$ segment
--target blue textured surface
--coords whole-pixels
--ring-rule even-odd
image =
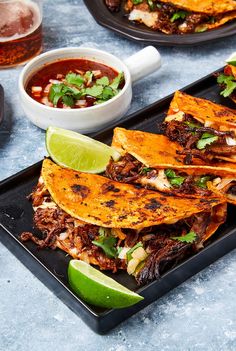
[[[0,244],[0,350],[13,351],[23,351],[28,350],[37,351],[54,349],[59,351],[80,350],[88,351],[101,349],[110,351],[151,350],[232,351],[236,350],[236,260],[236,250],[230,253],[159,300],[112,331],[106,336],[99,336],[94,333],[23,266],[4,246]],[[236,49],[236,38],[232,37],[210,45],[188,48],[158,48],[164,61],[160,71],[136,84],[133,90],[134,94],[130,112],[135,111],[180,88],[222,66],[226,57]],[[129,41],[97,25],[81,1],[46,0],[44,4],[44,50],[69,46],[88,46],[106,50],[124,59],[143,47],[143,45]],[[33,125],[26,119],[20,106],[17,91],[17,81],[21,68],[0,71],[0,82],[5,89],[6,101],[5,121],[0,127],[0,180],[9,176],[41,159],[46,153],[44,145],[44,132]]]

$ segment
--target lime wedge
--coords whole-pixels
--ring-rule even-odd
[[[81,134],[71,131],[51,126],[47,129],[46,136],[46,147],[49,155],[59,165],[83,172],[94,173],[99,173],[104,172],[111,157],[115,160],[119,159],[120,155],[117,151],[107,145]]]
[[[83,261],[73,259],[75,260],[70,261],[68,269],[68,275],[69,283],[73,291],[80,297],[85,301],[90,304],[101,307],[110,308],[122,308],[130,306],[135,304],[144,299],[143,297],[126,288],[111,278],[102,273]]]
[[[236,66],[236,52],[235,52],[231,54],[226,61],[226,63],[230,64],[231,65]]]

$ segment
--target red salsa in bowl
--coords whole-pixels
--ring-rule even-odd
[[[114,69],[101,63],[85,59],[67,59],[51,63],[46,65],[34,74],[29,80],[26,86],[26,91],[31,98],[44,105],[51,107],[67,109],[84,108],[100,104],[109,100],[118,94],[125,84],[123,72],[118,72]]]

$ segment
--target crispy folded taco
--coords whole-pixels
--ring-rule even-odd
[[[221,105],[216,104],[208,100],[203,99],[191,96],[177,90],[172,101],[164,124],[166,136],[171,140],[179,143],[184,148],[182,152],[185,156],[185,164],[192,164],[192,158],[196,157],[200,158],[206,162],[210,162],[217,159],[236,163],[236,111]]]
[[[181,146],[176,143],[169,140],[166,136],[121,128],[115,128],[112,142],[112,146],[121,154],[121,158],[117,161],[111,160],[106,170],[106,175],[113,180],[129,183],[134,183],[141,184],[142,186],[178,196],[195,197],[209,196],[212,191],[220,191],[227,196],[227,201],[236,205],[236,164],[232,164],[228,162],[222,162],[216,161],[208,164],[197,158],[193,158],[193,164],[187,166],[184,162],[184,156],[177,153],[182,151]]]
[[[167,34],[181,34],[202,32],[220,27],[227,22],[236,18],[236,3],[232,0],[218,0],[214,1],[208,0],[203,1],[191,0],[163,0],[159,1],[155,0],[143,0],[137,1],[131,0],[127,0],[125,4],[125,9],[129,14],[129,20],[142,23],[154,30],[158,30]]]
[[[127,269],[128,273],[134,275],[139,284],[143,284],[156,278],[166,269],[201,247],[204,243],[226,219],[226,205],[223,198],[213,194],[205,199],[186,199],[167,196],[157,192],[138,188],[134,185],[119,183],[97,175],[78,172],[60,167],[48,159],[43,162],[42,172],[37,186],[31,196],[35,212],[34,217],[35,226],[44,234],[42,240],[28,232],[22,233],[21,237],[22,241],[33,240],[41,247],[60,248],[74,257],[98,266],[102,269],[115,272],[119,269]]]
[[[222,89],[221,94],[222,95],[225,97],[229,97],[230,99],[236,103],[236,66],[231,64],[229,64],[225,66],[223,74],[218,75],[217,80],[217,81],[220,85]]]

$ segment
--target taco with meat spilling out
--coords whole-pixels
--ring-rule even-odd
[[[98,266],[103,270],[110,270],[115,272],[120,268],[135,276],[138,283],[143,284],[158,278],[164,271],[202,247],[204,242],[215,233],[220,224],[226,220],[226,204],[224,198],[213,194],[207,198],[201,199],[188,199],[166,196],[158,192],[140,188],[133,185],[116,182],[102,176],[78,172],[58,166],[47,158],[43,163],[41,175],[36,188],[31,195],[34,211],[34,219],[35,227],[41,231],[43,235],[41,239],[28,232],[21,233],[22,241],[32,240],[42,248],[49,247],[54,248],[58,247],[74,257]]]
[[[176,141],[183,147],[183,151],[178,151],[179,154],[185,155],[184,164],[193,164],[193,157],[202,159],[206,163],[210,163],[214,160],[221,160],[236,163],[236,110],[230,109],[224,106],[216,104],[208,100],[203,99],[191,96],[177,90],[172,101],[164,124],[165,134],[171,141]]]
[[[217,81],[222,89],[221,94],[221,95],[225,97],[225,98],[228,97],[233,101],[236,103],[236,66],[232,64],[229,64],[224,67],[224,73],[218,75],[217,77]]]
[[[144,24],[151,29],[162,32],[166,34],[175,34],[198,33],[203,32],[217,28],[230,21],[236,18],[236,2],[233,0],[207,0],[203,1],[191,0],[126,0],[125,5],[125,10],[129,15],[129,20]],[[110,0],[109,3],[116,3],[114,9],[118,9],[118,1],[114,1]],[[108,8],[112,9],[111,6]]]
[[[111,159],[106,169],[106,176],[111,179],[121,182],[139,184],[143,187],[178,196],[193,197],[202,197],[209,196],[212,192],[222,192],[226,197],[228,202],[236,205],[236,165],[228,162],[215,161],[210,164],[203,161],[197,158],[193,158],[193,164],[187,166],[184,162],[184,157],[181,153],[182,147],[175,142],[170,141],[166,136],[134,130],[128,130],[118,127],[114,129],[112,145],[121,155],[120,159],[116,161]]]

